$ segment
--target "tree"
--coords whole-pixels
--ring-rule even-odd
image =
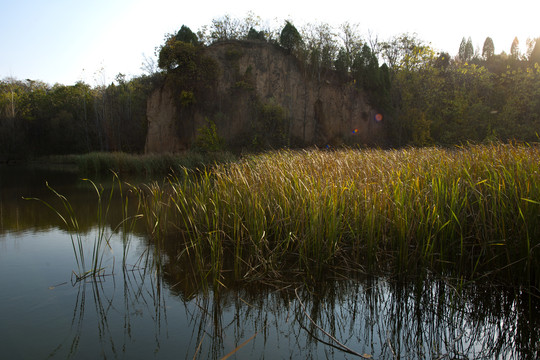
[[[184,25],[183,24],[181,28],[178,32],[175,37],[176,41],[180,41],[194,45],[196,45],[200,42],[198,42],[198,38],[196,34],[192,32],[190,28]]]
[[[434,65],[438,68],[442,69],[446,69],[449,67],[450,63],[450,55],[446,52],[441,52],[434,62]]]
[[[458,54],[458,56],[459,60],[463,61],[467,61],[465,59],[465,55],[466,41],[465,37],[463,37],[459,47]]]
[[[247,39],[250,40],[256,40],[265,41],[266,39],[264,32],[265,31],[258,31],[251,27],[247,35]]]
[[[360,38],[357,33],[358,25],[352,25],[347,22],[340,26],[341,34],[340,32],[339,36],[343,43],[343,45],[339,51],[336,60],[336,70],[346,73],[351,68],[354,57],[355,54],[361,50],[362,42]]]
[[[395,37],[388,42],[380,43],[381,51],[384,58],[392,71],[396,71],[400,68],[407,67],[419,67],[424,60],[423,49],[428,49],[429,47],[423,44],[423,42],[417,38],[416,34],[404,34]]]
[[[210,41],[212,42],[221,41],[225,40],[238,39],[242,37],[242,25],[240,20],[231,17],[228,14],[218,19],[213,19],[210,32]]]
[[[487,37],[485,40],[482,51],[482,57],[487,60],[493,56],[494,54],[494,45],[493,41],[491,37]]]
[[[219,136],[215,122],[212,121],[205,117],[206,125],[198,129],[198,134],[194,142],[194,146],[198,151],[203,152],[215,152],[223,150],[224,146],[224,139],[220,136]]]
[[[338,52],[337,56],[334,62],[334,66],[336,71],[343,75],[347,75],[351,66],[351,61],[349,56],[344,48],[341,48]]]
[[[515,37],[511,45],[510,53],[510,57],[513,59],[517,60],[518,59],[520,54],[519,51],[519,41],[517,37]]]
[[[529,61],[531,66],[532,66],[533,68],[536,63],[540,64],[540,38],[537,38],[533,49],[530,56]]]
[[[465,51],[465,55],[466,61],[470,61],[473,58],[474,54],[474,48],[473,46],[471,37],[469,37],[466,44]]]
[[[338,54],[338,46],[333,34],[330,25],[323,23],[317,24],[308,24],[302,31],[305,46],[304,47],[307,51],[305,55],[314,72],[320,75],[321,70],[331,68]]]
[[[194,64],[198,51],[196,47],[190,43],[176,40],[176,36],[167,40],[166,44],[161,49],[159,53],[158,66],[162,69],[169,71],[178,68],[182,68],[188,70],[190,70],[195,68]]]
[[[379,87],[379,67],[377,58],[368,45],[364,44],[361,51],[356,54],[352,68],[353,75],[358,85],[362,86],[364,89],[372,91]]]
[[[467,62],[471,60],[473,58],[474,54],[474,48],[473,46],[471,37],[469,37],[467,41],[464,36],[460,44],[458,55],[459,59],[463,62]]]
[[[282,47],[286,49],[290,53],[291,53],[299,49],[303,41],[301,35],[291,22],[287,21],[280,35],[280,43]]]
[[[155,58],[147,56],[143,53],[143,61],[140,68],[143,72],[143,74],[144,74],[148,76],[153,76],[158,72],[158,68],[157,63]]]

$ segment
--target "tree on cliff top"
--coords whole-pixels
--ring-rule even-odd
[[[471,61],[474,55],[474,48],[473,46],[471,37],[470,36],[466,41],[464,36],[460,44],[458,55],[459,59],[463,62],[466,62]]]
[[[178,32],[175,37],[176,41],[180,41],[194,45],[196,45],[199,43],[198,38],[196,34],[192,32],[190,28],[184,25],[183,24],[181,28]]]
[[[482,56],[486,59],[490,59],[494,54],[494,45],[493,41],[491,37],[487,37],[484,43],[482,52]]]
[[[520,55],[519,48],[519,41],[517,37],[515,37],[511,45],[510,53],[510,57],[515,60],[519,59]]]
[[[302,38],[300,34],[294,25],[293,26],[291,22],[287,21],[285,25],[281,32],[280,39],[280,44],[290,53],[298,49],[302,43]]]
[[[535,40],[535,44],[530,56],[529,61],[533,68],[536,63],[540,64],[540,38],[538,38]]]

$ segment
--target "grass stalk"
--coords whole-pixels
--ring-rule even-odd
[[[95,193],[97,198],[96,223],[96,233],[91,248],[91,254],[87,254],[85,237],[80,227],[77,213],[66,196],[62,195],[46,183],[47,187],[60,202],[61,206],[56,205],[38,198],[25,198],[29,200],[35,200],[42,203],[56,214],[69,234],[77,267],[77,272],[73,272],[76,282],[92,277],[100,276],[104,272],[103,261],[104,252],[111,247],[110,241],[114,233],[122,229],[123,252],[122,257],[123,270],[126,270],[126,261],[129,251],[131,235],[137,221],[142,215],[138,213],[140,207],[136,209],[136,214],[130,216],[128,197],[123,197],[121,182],[117,174],[113,172],[113,183],[108,195],[104,193],[103,187],[88,179],[82,180],[88,182]],[[109,216],[117,182],[120,192],[122,219],[112,230],[108,232]]]
[[[473,279],[489,274],[511,281],[518,271],[523,282],[540,285],[539,263],[540,211],[540,149],[534,146],[510,144],[491,144],[450,149],[432,148],[396,150],[359,150],[347,149],[335,151],[304,150],[300,151],[284,150],[246,157],[235,163],[217,165],[211,170],[195,173],[185,170],[182,179],[171,178],[166,185],[152,188],[142,210],[161,236],[174,236],[186,246],[183,254],[191,258],[193,266],[208,276],[219,279],[223,271],[230,269],[239,280],[249,276],[283,276],[288,273],[303,272],[316,279],[333,267],[345,267],[351,270],[376,271],[404,274],[422,269]]]

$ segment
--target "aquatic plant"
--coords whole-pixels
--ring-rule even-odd
[[[88,182],[96,194],[97,198],[96,225],[95,237],[91,247],[91,253],[88,255],[88,250],[85,246],[85,235],[80,226],[80,221],[76,212],[67,197],[61,194],[54,189],[46,182],[46,187],[53,193],[60,204],[55,204],[36,198],[24,198],[27,200],[36,200],[44,204],[57,215],[63,225],[69,233],[72,245],[78,272],[72,271],[77,282],[85,279],[89,277],[96,277],[102,275],[105,269],[103,265],[103,257],[105,250],[111,248],[110,241],[113,234],[122,228],[123,258],[122,256],[122,263],[124,271],[126,267],[126,260],[130,245],[130,235],[133,231],[136,222],[142,215],[137,212],[131,216],[128,197],[123,198],[122,188],[122,184],[117,174],[113,172],[113,182],[107,197],[102,186],[98,185],[89,179],[83,179],[83,181]],[[122,219],[111,232],[107,230],[109,213],[116,187],[116,183],[120,192],[122,215]]]
[[[173,178],[164,186],[155,186],[143,195],[143,211],[154,235],[183,245],[176,261],[187,261],[202,274],[218,282],[224,271],[232,270],[238,280],[301,273],[315,279],[332,269],[388,272],[392,274],[414,274],[425,269],[447,275],[469,279],[489,278],[510,281],[540,287],[540,148],[524,144],[491,144],[451,148],[411,148],[396,150],[367,149],[363,150],[346,149],[335,151],[307,150],[284,150],[246,157],[239,162],[221,165],[192,177]]]

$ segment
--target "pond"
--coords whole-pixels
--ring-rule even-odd
[[[432,276],[398,281],[381,275],[334,276],[314,286],[308,286],[301,282],[282,283],[276,282],[229,283],[203,288],[194,283],[186,268],[175,263],[174,245],[159,249],[139,228],[115,228],[121,221],[121,204],[112,203],[106,223],[97,222],[97,197],[94,189],[72,172],[10,166],[0,167],[0,332],[2,359],[116,359],[219,359],[223,358],[312,359],[325,358],[418,359],[536,359],[540,353],[540,302],[537,296],[520,289],[436,278]],[[100,258],[102,271],[96,277],[78,278],[80,262],[74,255],[73,240],[75,235],[88,256],[96,239],[104,238],[108,241]],[[21,199],[34,196],[59,207],[58,199],[45,185],[46,181],[56,190],[68,198],[79,220],[79,237],[68,231],[54,212],[39,201]],[[111,184],[104,180],[104,189],[110,189]]]

